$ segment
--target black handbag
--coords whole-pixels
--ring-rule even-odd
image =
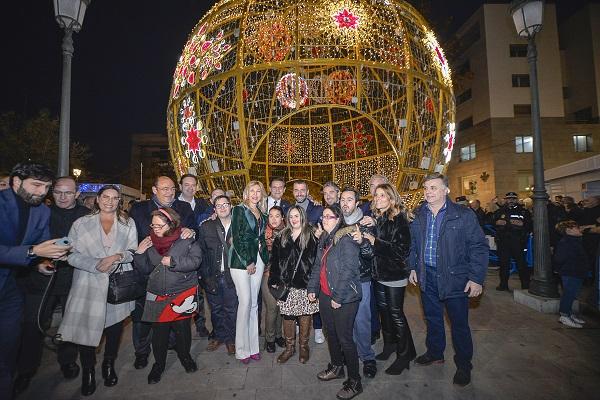
[[[276,285],[269,285],[269,290],[272,296],[277,300],[285,302],[287,299],[290,289],[290,285],[289,285],[282,282]],[[302,254],[304,249],[302,249],[299,256],[297,263],[296,263],[294,271],[290,280],[292,283],[301,260]]]
[[[119,304],[135,300],[146,295],[146,288],[145,279],[141,276],[137,270],[123,271],[122,264],[113,272],[109,276],[109,284],[107,298],[107,302],[111,304]]]

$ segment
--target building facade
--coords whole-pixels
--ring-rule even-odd
[[[137,188],[141,188],[141,192],[145,194],[148,198],[152,196],[152,187],[154,180],[157,176],[169,176],[175,180],[175,173],[170,158],[167,135],[163,134],[132,134],[131,140],[130,175],[128,185]]]
[[[448,170],[452,197],[464,195],[471,199],[479,199],[484,205],[497,195],[515,190],[522,198],[530,195],[533,182],[533,151],[529,70],[526,41],[517,37],[507,4],[485,4],[458,30],[459,56],[453,61],[456,77],[455,91],[457,106],[457,136],[452,158]],[[600,30],[600,24],[594,24],[599,12],[590,12],[589,6],[572,16],[565,24],[573,20],[580,25],[588,21],[587,38],[579,43],[571,39],[561,40],[554,4],[546,4],[542,31],[536,37],[538,56],[538,82],[545,168],[551,168],[589,157],[600,149],[600,126],[598,122],[598,103],[600,98],[596,83],[600,81],[600,52],[591,52],[600,47],[599,36],[592,36],[595,30]],[[592,54],[578,59],[579,55],[588,51]],[[580,76],[582,70],[588,71],[585,79]],[[562,36],[570,36],[566,28]],[[580,110],[589,108],[586,115]]]

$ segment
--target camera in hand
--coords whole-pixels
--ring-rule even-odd
[[[64,237],[59,239],[58,239],[53,243],[60,246],[70,246],[71,244],[71,243],[68,237]]]

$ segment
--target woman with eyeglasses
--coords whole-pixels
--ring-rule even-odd
[[[348,228],[344,228],[344,220],[342,210],[338,204],[324,206],[322,217],[323,232],[320,237],[316,256],[307,289],[309,301],[314,302],[318,299],[321,317],[328,333],[327,338],[329,351],[331,360],[326,369],[317,374],[318,380],[327,381],[345,377],[344,370],[344,361],[348,370],[348,379],[343,383],[343,387],[337,392],[337,399],[351,399],[362,392],[361,378],[359,372],[359,365],[357,348],[353,338],[353,327],[362,293],[360,278],[359,246],[354,240]]]
[[[281,299],[277,302],[284,319],[283,328],[286,344],[285,350],[277,358],[277,363],[285,363],[294,355],[296,334],[295,329],[297,320],[299,327],[299,362],[306,363],[309,359],[309,348],[308,344],[312,322],[312,315],[319,311],[319,306],[317,302],[309,302],[307,295],[307,285],[315,259],[317,248],[317,240],[314,235],[313,229],[308,222],[305,210],[301,206],[296,205],[289,207],[287,215],[288,224],[274,241],[271,256],[271,272],[268,285],[285,285],[290,288],[286,299]]]
[[[384,372],[391,375],[400,375],[404,369],[408,369],[411,361],[416,358],[416,351],[407,319],[403,310],[405,290],[409,273],[406,262],[409,253],[411,240],[408,219],[398,192],[392,185],[385,183],[376,187],[372,203],[372,217],[364,217],[361,224],[373,227],[376,234],[364,233],[363,237],[370,242],[369,250],[373,259],[372,275],[374,282],[374,292],[380,315],[384,341],[383,352],[375,357],[379,360],[387,360],[392,353],[396,352],[397,358]]]
[[[120,188],[113,185],[105,185],[97,193],[94,211],[89,215],[80,218],[74,222],[68,236],[72,246],[72,251],[68,258],[68,262],[74,269],[72,285],[65,308],[65,313],[58,332],[62,341],[78,344],[83,372],[81,392],[85,397],[93,394],[96,388],[95,374],[96,350],[100,343],[102,336],[106,336],[102,374],[105,386],[115,386],[118,380],[114,365],[123,328],[123,320],[129,316],[134,307],[134,301],[117,304],[108,304],[107,297],[109,282],[109,274],[121,267],[124,271],[132,270],[132,255],[130,249],[137,249],[137,231],[134,223],[122,209]]]
[[[175,348],[179,359],[186,372],[191,373],[197,371],[197,365],[190,354],[191,344],[191,319],[198,309],[197,288],[198,279],[197,272],[201,262],[201,250],[199,244],[193,238],[181,239],[181,220],[179,214],[171,208],[158,208],[151,213],[150,236],[141,241],[134,255],[134,267],[148,276],[147,292],[142,321],[152,323],[152,345],[155,361],[148,378],[148,384],[154,384],[160,381],[165,368],[169,341],[169,334],[172,329],[175,333],[176,339]]]
[[[258,294],[261,285],[264,268],[269,259],[268,251],[265,239],[265,233],[267,225],[266,208],[267,195],[262,183],[258,181],[250,181],[246,186],[243,192],[243,202],[232,209],[232,245],[230,249],[230,273],[235,286],[238,298],[238,306],[236,322],[236,357],[244,364],[248,364],[252,360],[257,361],[261,359],[259,350],[258,317]]]

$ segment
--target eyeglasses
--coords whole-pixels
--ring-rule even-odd
[[[323,215],[322,218],[325,219],[333,220],[334,219],[338,219],[338,217],[334,215]]]
[[[149,225],[151,229],[161,229],[168,224],[151,224]]]
[[[230,207],[231,203],[221,203],[223,204],[219,204],[215,205],[215,208],[220,209],[225,209],[229,207]]]
[[[60,191],[53,191],[53,194],[58,197],[67,196],[65,197],[70,197],[75,195],[75,192],[69,191],[64,191],[66,192]]]
[[[173,192],[177,191],[175,187],[164,187],[162,188],[156,188],[160,191],[164,193]]]

